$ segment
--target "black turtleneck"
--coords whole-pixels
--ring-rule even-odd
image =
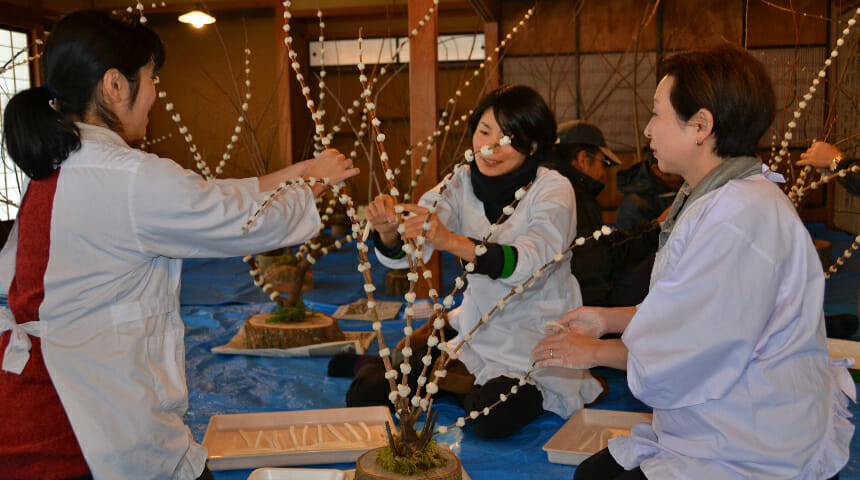
[[[515,193],[518,189],[527,185],[535,179],[539,162],[534,155],[527,158],[523,164],[511,172],[498,176],[490,177],[481,173],[475,164],[470,165],[471,182],[475,195],[483,204],[485,215],[487,219],[491,224],[496,222],[501,217],[503,208],[514,201]]]

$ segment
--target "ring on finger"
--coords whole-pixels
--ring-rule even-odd
[[[553,356],[553,348],[550,348],[549,351],[549,356],[552,360]]]

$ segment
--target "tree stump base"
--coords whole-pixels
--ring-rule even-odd
[[[264,275],[266,283],[271,283],[276,291],[289,293],[292,288],[296,279],[296,265],[278,265],[274,264],[267,267],[264,271]],[[314,282],[312,271],[308,268],[302,282],[302,291],[313,290]]]
[[[284,323],[265,323],[272,313],[261,313],[249,317],[244,324],[244,329],[247,347],[252,349],[265,348],[287,349],[304,346],[345,340],[345,336],[338,326],[337,320],[330,316],[320,313],[315,313],[301,321]]]
[[[346,236],[350,231],[350,222],[346,215],[342,213],[336,212],[331,217],[330,225],[331,235],[336,238],[341,238]]]
[[[397,269],[393,270],[389,270],[386,274],[385,281],[386,294],[390,295],[405,295],[409,290],[409,282],[407,277],[408,271],[407,269]]]
[[[440,448],[439,452],[447,462],[445,466],[406,476],[388,471],[376,463],[379,448],[368,451],[359,458],[356,463],[355,480],[462,480],[462,467],[458,458],[448,448]]]

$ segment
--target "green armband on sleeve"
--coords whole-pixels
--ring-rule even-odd
[[[515,249],[508,245],[499,245],[501,246],[504,258],[504,262],[502,272],[500,278],[506,278],[513,274],[516,266],[517,260],[517,253]]]

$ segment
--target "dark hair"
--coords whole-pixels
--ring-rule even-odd
[[[729,44],[709,50],[685,52],[667,57],[662,63],[662,75],[671,76],[675,79],[670,94],[670,101],[679,118],[687,122],[699,109],[705,108],[712,113],[714,121],[713,130],[716,140],[716,154],[722,157],[730,157],[754,154],[760,139],[773,120],[775,112],[775,98],[772,86],[764,66],[744,49]]]
[[[42,59],[42,65],[47,85],[28,89],[17,94],[8,102],[3,119],[3,139],[12,158],[27,176],[33,179],[47,178],[72,152],[80,148],[80,134],[73,121],[81,121],[92,107],[100,119],[113,130],[119,131],[120,127],[116,118],[103,104],[95,91],[106,71],[114,67],[128,79],[132,93],[131,102],[135,100],[139,85],[139,70],[153,60],[156,71],[164,63],[164,48],[157,34],[132,17],[111,17],[106,12],[92,11],[77,11],[61,19],[48,37]]]
[[[484,96],[472,114],[469,124],[469,132],[472,136],[477,128],[481,117],[488,108],[493,108],[494,118],[499,125],[503,134],[511,137],[511,146],[528,158],[533,154],[547,154],[553,151],[556,137],[556,121],[552,112],[539,93],[528,87],[520,85],[503,85]]]

